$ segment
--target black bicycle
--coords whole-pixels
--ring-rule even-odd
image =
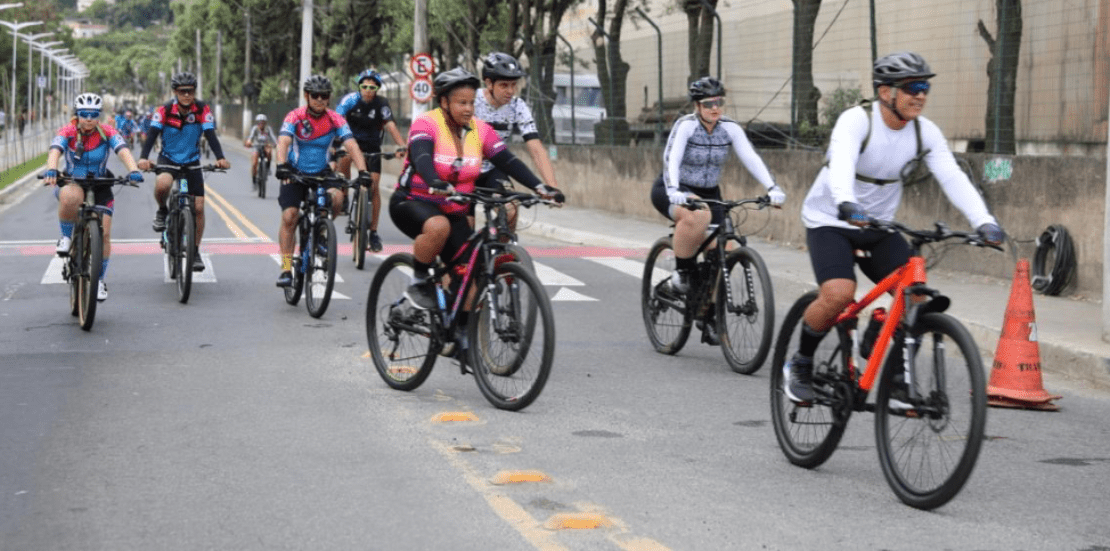
[[[259,198],[266,198],[266,186],[269,174],[271,160],[264,147],[255,147],[258,157],[257,166],[253,183]]]
[[[429,310],[420,308],[409,301],[405,293],[412,280],[413,255],[406,253],[391,254],[378,269],[369,289],[366,313],[366,329],[370,352],[377,371],[391,388],[408,391],[418,388],[430,374],[437,355],[453,357],[459,361],[461,372],[474,374],[482,394],[497,408],[516,411],[525,408],[539,396],[549,376],[554,359],[555,329],[551,304],[544,288],[536,276],[520,264],[514,252],[520,248],[498,241],[496,230],[497,211],[513,200],[526,207],[551,202],[531,194],[515,192],[492,192],[480,189],[472,193],[456,193],[452,199],[473,201],[482,205],[487,215],[487,224],[471,236],[461,251],[448,263],[438,263],[432,271],[439,307]],[[456,340],[457,329],[465,329],[469,346],[463,351]],[[468,307],[470,311],[468,326],[460,328],[457,315]]]
[[[723,223],[713,228],[697,250],[698,262],[689,289],[684,293],[675,292],[669,278],[674,269],[673,235],[657,240],[647,256],[642,283],[642,312],[649,339],[658,352],[673,355],[684,347],[695,320],[705,331],[716,329],[725,359],[734,372],[751,375],[761,367],[770,350],[774,319],[774,303],[771,279],[765,263],[756,251],[748,247],[746,237],[737,233],[730,211],[739,207],[758,210],[770,206],[769,197],[734,201],[703,199],[693,202],[690,208],[698,208],[698,203],[718,206],[724,209]],[[739,245],[732,250],[726,249],[730,242]]]
[[[301,203],[297,229],[296,242],[299,248],[293,258],[293,285],[284,288],[285,299],[290,306],[298,303],[303,291],[307,309],[312,317],[319,318],[325,313],[330,301],[334,285],[337,260],[337,241],[334,224],[330,217],[331,211],[330,196],[326,190],[328,185],[341,186],[346,183],[339,175],[308,175],[293,173],[289,180],[307,187],[306,197]]]
[[[78,317],[81,328],[86,331],[92,330],[97,306],[97,297],[103,254],[103,215],[95,202],[95,190],[116,185],[140,186],[124,178],[76,178],[65,175],[58,175],[58,185],[77,184],[83,189],[85,197],[80,207],[77,220],[74,226],[70,250],[63,268],[62,277],[68,282],[70,291],[69,297],[71,314]]]
[[[349,199],[349,216],[345,231],[351,236],[352,246],[352,256],[357,269],[363,269],[365,262],[366,251],[371,248],[370,237],[370,229],[373,215],[372,211],[371,196],[372,191],[359,184],[357,179],[348,184],[350,188]],[[386,159],[393,159],[396,153],[377,152],[373,153],[363,153],[368,165],[370,159],[377,156]],[[372,252],[380,252],[379,249]]]
[[[171,279],[175,280],[179,303],[187,303],[190,297],[194,263],[199,253],[197,241],[195,195],[189,194],[189,187],[186,171],[198,167],[194,165],[180,166],[176,165],[160,164],[154,166],[155,172],[170,172],[174,179],[166,200],[167,215],[165,229],[162,233],[161,246],[164,251],[166,264]],[[227,172],[213,165],[205,165],[200,167],[204,172]]]

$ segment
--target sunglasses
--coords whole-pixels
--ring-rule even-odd
[[[912,81],[895,86],[906,92],[907,94],[915,96],[922,93],[927,94],[932,86],[928,81],[921,80],[919,81]]]
[[[704,108],[709,108],[709,109],[722,107],[724,104],[724,98],[716,98],[714,99],[699,100],[699,104]]]
[[[309,93],[309,97],[315,100],[330,100],[330,93]]]
[[[180,88],[174,91],[177,93],[183,95],[192,95],[195,93],[195,89],[191,88]]]
[[[375,91],[379,89],[380,87],[376,85],[360,85],[360,89],[365,90],[371,91]]]
[[[79,118],[91,120],[100,118],[101,111],[87,110],[80,110],[76,112],[76,113]]]

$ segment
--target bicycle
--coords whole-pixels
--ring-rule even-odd
[[[95,200],[95,191],[102,187],[111,187],[115,185],[126,185],[139,188],[137,183],[131,182],[125,178],[77,178],[65,175],[59,175],[57,180],[78,185],[84,190],[85,198],[79,209],[77,220],[74,225],[70,251],[63,266],[62,276],[70,286],[70,307],[71,315],[77,316],[82,330],[90,331],[94,323],[97,305],[97,297],[103,254],[103,215]],[[45,177],[39,174],[40,179]]]
[[[266,198],[266,185],[269,174],[271,160],[264,146],[255,146],[258,156],[257,165],[253,184],[259,198]]]
[[[974,468],[984,436],[986,417],[986,391],[980,351],[970,334],[956,319],[944,313],[951,300],[926,285],[926,261],[921,254],[922,245],[960,238],[966,244],[1002,249],[984,242],[976,233],[952,231],[939,222],[933,230],[914,230],[895,222],[871,220],[868,227],[910,235],[912,255],[906,264],[882,280],[860,300],[852,303],[835,319],[835,331],[823,340],[813,359],[813,388],[816,398],[812,403],[795,404],[785,395],[783,365],[796,347],[805,310],[817,297],[816,290],[802,295],[786,315],[776,343],[770,386],[772,417],[778,444],[790,462],[810,470],[822,464],[834,453],[853,411],[875,411],[875,433],[882,472],[896,495],[907,505],[928,511],[949,502],[960,490]],[[862,342],[857,336],[858,313],[888,291],[896,297],[880,327],[878,316],[873,319]],[[878,380],[878,389],[874,404],[865,401]],[[904,373],[902,382],[895,379]]]
[[[165,229],[162,233],[160,244],[165,254],[166,265],[171,279],[175,280],[179,302],[185,305],[190,297],[194,263],[199,252],[197,241],[195,196],[189,193],[189,185],[184,170],[196,168],[196,165],[186,166],[159,164],[152,167],[157,171],[168,172],[173,175],[173,181],[166,199],[167,216]],[[200,167],[204,172],[227,172],[213,165],[205,165]]]
[[[453,260],[435,264],[432,274],[439,306],[432,310],[420,309],[408,301],[404,294],[412,281],[413,256],[409,253],[399,253],[389,256],[378,269],[369,289],[366,313],[366,328],[369,347],[375,367],[385,382],[394,389],[409,391],[418,388],[430,374],[438,354],[458,359],[461,374],[474,373],[480,392],[498,409],[515,411],[525,408],[539,396],[549,376],[554,359],[555,331],[553,312],[547,293],[537,277],[518,262],[513,245],[500,242],[497,237],[496,211],[513,200],[526,207],[538,204],[555,204],[535,195],[517,192],[495,192],[479,189],[472,193],[455,193],[452,200],[468,200],[482,204],[487,214],[487,224],[472,235]],[[458,315],[465,305],[473,305],[465,331],[470,347],[463,349],[454,337],[460,329]]]
[[[674,269],[673,235],[661,238],[654,243],[646,259],[642,281],[642,313],[649,339],[657,352],[672,355],[683,349],[695,320],[704,331],[709,327],[716,328],[726,362],[735,373],[751,374],[760,369],[770,350],[775,315],[772,283],[766,264],[755,250],[747,246],[746,236],[738,234],[731,215],[733,209],[754,205],[754,211],[771,206],[769,197],[733,201],[698,199],[690,207],[698,207],[698,203],[718,206],[724,210],[723,223],[713,227],[697,250],[696,256],[700,256],[688,291],[684,294],[675,292],[670,283],[670,276]],[[738,244],[733,250],[726,250],[729,243]]]
[[[365,263],[366,250],[370,247],[370,227],[372,219],[371,191],[358,183],[357,179],[350,183],[349,212],[348,222],[345,231],[351,236],[352,246],[352,256],[357,269],[362,270]],[[380,152],[374,153],[363,153],[368,165],[370,159],[376,156],[389,160],[395,157],[396,153]]]
[[[312,317],[319,318],[325,313],[330,302],[334,285],[337,260],[337,241],[334,224],[331,218],[330,196],[325,189],[327,184],[346,184],[339,175],[314,176],[294,173],[289,180],[307,186],[307,194],[300,207],[301,211],[297,223],[297,242],[299,249],[293,259],[293,285],[284,288],[286,303],[296,305],[304,292],[306,308]]]

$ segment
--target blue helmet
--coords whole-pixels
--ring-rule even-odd
[[[369,78],[373,80],[380,86],[382,85],[382,81],[381,77],[379,73],[372,69],[366,69],[357,76],[356,80],[356,84],[361,84],[362,81]]]

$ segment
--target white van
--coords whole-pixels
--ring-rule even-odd
[[[553,76],[553,84],[556,95],[555,103],[552,108],[552,117],[555,129],[555,142],[562,144],[595,144],[594,125],[607,116],[603,104],[599,78],[594,74],[575,73],[574,77],[574,89],[572,94],[571,87],[571,77],[569,73],[558,73]]]

